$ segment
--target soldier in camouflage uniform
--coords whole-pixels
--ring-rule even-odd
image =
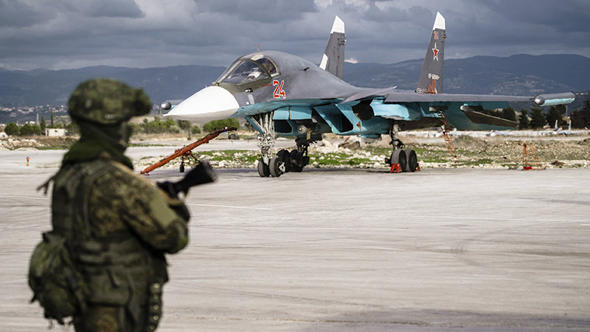
[[[64,233],[73,234],[69,239],[70,252],[84,278],[87,287],[85,309],[73,318],[76,331],[154,331],[161,316],[161,304],[162,286],[168,279],[166,263],[164,253],[176,253],[188,244],[187,222],[190,216],[183,202],[168,195],[150,182],[132,172],[132,163],[124,154],[130,135],[128,120],[134,116],[147,114],[151,106],[149,99],[142,90],[132,88],[118,81],[107,79],[93,79],[80,84],[74,91],[68,103],[68,110],[72,120],[80,127],[81,137],[65,155],[60,170],[55,176],[52,203],[52,223],[54,230],[64,229]]]

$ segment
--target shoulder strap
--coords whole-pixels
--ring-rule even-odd
[[[75,164],[61,169],[49,182],[54,181],[54,190],[52,220],[53,230],[61,234],[69,240],[80,240],[90,237],[90,231],[88,214],[89,210],[88,205],[88,200],[95,181],[113,168],[106,166],[109,164],[99,160],[90,162]],[[55,204],[56,194],[60,202],[57,207],[57,212]]]
[[[46,195],[47,195],[48,189],[50,185],[54,180],[57,174],[56,172],[54,175],[53,175],[49,178],[43,184],[39,185],[36,189],[36,191],[41,191],[39,190],[43,189],[43,194]]]
[[[80,233],[83,234],[86,239],[90,238],[89,209],[88,200],[95,181],[101,177],[109,171],[109,167],[107,167],[103,161],[95,161],[90,163],[84,163],[80,170],[82,174],[81,179],[77,185],[76,191],[76,195],[73,200],[72,204],[74,220],[73,219],[74,224],[72,229],[75,233],[71,233],[71,239],[79,238],[76,233]]]

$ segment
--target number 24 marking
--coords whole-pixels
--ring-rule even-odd
[[[275,88],[273,94],[273,98],[277,99],[284,98],[282,99],[286,98],[286,94],[284,90],[283,91],[284,84],[284,80],[282,80],[281,79],[280,84],[278,80],[273,80],[273,85]]]

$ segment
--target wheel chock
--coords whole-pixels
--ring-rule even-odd
[[[390,169],[390,173],[400,173],[401,171],[401,167],[400,163],[396,163],[392,164]]]
[[[421,169],[419,163],[417,165],[416,171],[421,171]]]

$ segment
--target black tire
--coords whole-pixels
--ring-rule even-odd
[[[290,154],[288,150],[283,149],[277,152],[277,158],[284,163],[284,172],[282,173],[290,172],[292,164],[291,166]]]
[[[263,162],[263,158],[260,158],[258,164],[258,172],[260,177],[268,177],[270,174],[270,170],[268,165],[267,165]]]
[[[289,165],[290,163],[289,171],[294,172],[300,172],[302,171],[304,166],[305,166],[304,161],[300,153],[296,150],[292,150],[289,154]]]
[[[303,166],[301,167],[304,167],[308,165],[310,160],[309,156],[305,156],[301,159],[303,160]]]
[[[411,150],[407,151],[407,165],[405,171],[410,172],[415,172],[417,168],[418,164],[417,159],[417,155],[415,151],[414,150]]]
[[[288,150],[283,149],[278,152],[277,153],[277,157],[284,162],[288,162],[290,157],[290,154]]]
[[[284,173],[285,169],[285,162],[278,158],[279,157],[274,157],[272,158],[271,158],[269,166],[270,176],[275,177],[279,177]]]
[[[398,163],[400,164],[400,170],[402,171],[406,171],[407,163],[407,159],[405,151],[401,149],[395,149],[392,153],[390,163],[391,161],[391,165]]]

